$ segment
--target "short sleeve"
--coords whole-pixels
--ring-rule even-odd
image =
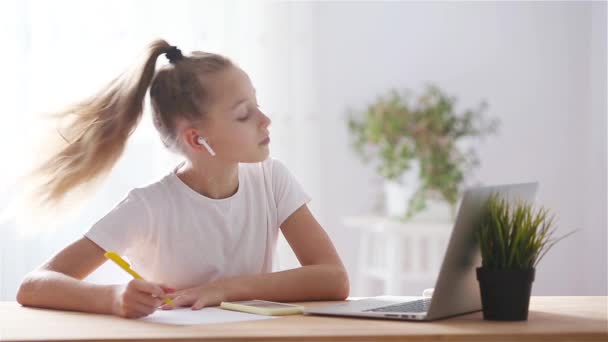
[[[303,205],[308,203],[311,199],[309,195],[304,191],[302,187],[295,178],[289,171],[284,164],[277,160],[273,159],[272,162],[272,176],[273,192],[278,213],[277,217],[279,226],[294,212]]]
[[[137,239],[141,239],[143,231],[150,225],[150,215],[147,207],[142,197],[135,190],[131,190],[125,198],[118,203],[111,211],[95,223],[85,235],[88,238],[107,251],[114,251],[121,255],[128,254],[128,249],[136,243]]]

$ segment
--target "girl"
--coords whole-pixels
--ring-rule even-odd
[[[168,297],[178,306],[191,306],[194,310],[228,301],[263,299],[276,301],[341,300],[349,295],[349,283],[347,273],[329,237],[306,206],[310,199],[283,164],[269,157],[269,118],[259,110],[254,89],[246,73],[224,56],[196,51],[184,57],[179,49],[163,40],[151,42],[145,52],[143,63],[118,77],[99,93],[58,115],[76,117],[61,133],[67,144],[36,170],[48,180],[41,189],[42,198],[49,203],[56,203],[68,192],[110,170],[123,151],[126,141],[141,118],[144,97],[149,86],[153,121],[165,146],[185,157],[184,161],[156,183],[132,190],[114,209],[92,226],[84,236],[59,252],[43,265],[25,277],[16,298],[22,305],[109,314],[132,318],[147,316],[158,308],[171,309],[161,298]],[[135,280],[119,285],[102,285],[89,283],[82,280],[106,261],[103,252],[111,250],[128,257],[132,265],[146,280]],[[272,273],[272,263],[279,227],[302,265],[296,269]],[[166,54],[170,63],[155,72],[156,57]]]

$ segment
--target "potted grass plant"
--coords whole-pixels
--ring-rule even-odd
[[[552,246],[573,232],[559,238],[553,237],[555,231],[554,216],[545,207],[535,209],[532,204],[524,201],[510,201],[493,192],[488,199],[486,210],[476,230],[476,238],[481,250],[482,266],[476,269],[477,277],[480,287],[483,315],[485,320],[527,320],[532,284],[534,280],[536,267],[539,262]]]

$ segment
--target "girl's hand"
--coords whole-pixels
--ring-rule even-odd
[[[118,285],[113,288],[113,298],[112,313],[117,316],[128,318],[139,318],[147,316],[154,312],[163,302],[162,298],[168,293],[176,291],[163,285],[150,282],[140,279],[134,279],[125,285]]]
[[[167,295],[168,298],[172,299],[176,307],[192,307],[193,310],[199,310],[205,307],[218,306],[223,301],[225,301],[225,292],[221,286],[217,285],[210,285],[208,284],[178,291]],[[165,303],[161,308],[168,311],[174,307]]]

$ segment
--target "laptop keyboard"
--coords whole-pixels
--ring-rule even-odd
[[[401,303],[391,305],[372,309],[366,310],[364,311],[371,312],[427,312],[430,304],[431,300],[430,298],[425,298],[419,300]]]

